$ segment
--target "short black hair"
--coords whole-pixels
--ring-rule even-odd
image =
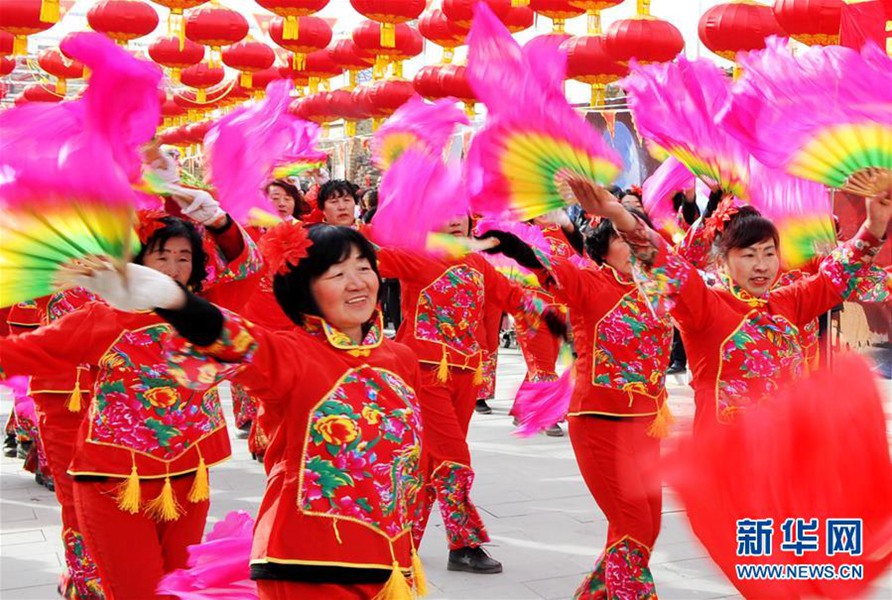
[[[715,245],[721,256],[726,256],[731,249],[738,248],[746,248],[772,239],[777,247],[779,243],[779,232],[775,225],[768,219],[762,216],[756,208],[747,205],[739,208],[726,224],[721,234],[717,237]]]
[[[585,239],[585,248],[588,255],[599,265],[603,265],[605,261],[611,240],[619,236],[612,223],[609,219],[602,219],[595,228],[593,232]],[[651,229],[654,229],[654,225],[648,216],[643,212],[639,210],[626,208],[627,211],[643,220]]]
[[[207,276],[207,267],[208,257],[204,250],[202,235],[192,222],[172,216],[164,216],[157,220],[165,225],[154,231],[133,260],[134,263],[142,265],[147,254],[156,250],[163,251],[168,241],[175,238],[183,238],[189,242],[192,254],[192,271],[187,286],[190,291],[197,293],[201,291],[203,281]]]
[[[298,325],[303,325],[305,315],[323,316],[311,292],[310,284],[327,271],[330,267],[347,259],[353,248],[359,249],[360,257],[368,260],[380,283],[380,275],[378,269],[375,248],[360,232],[352,228],[321,223],[308,227],[307,234],[312,243],[307,252],[307,256],[285,274],[277,273],[273,280],[273,291],[277,301],[287,316]],[[379,284],[379,300],[382,289]]]
[[[300,219],[304,216],[312,212],[312,208],[305,200],[302,193],[298,187],[286,179],[276,179],[269,182],[264,189],[268,197],[271,187],[277,187],[283,190],[289,196],[293,199],[295,203],[292,215],[295,219]]]
[[[356,204],[357,202],[356,194],[358,190],[358,186],[347,180],[339,179],[337,180],[330,180],[322,185],[319,190],[317,197],[317,202],[319,210],[324,210],[324,206],[326,201],[331,198],[342,195],[351,196]]]

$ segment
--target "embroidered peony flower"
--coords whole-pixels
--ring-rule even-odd
[[[166,408],[171,406],[179,400],[179,395],[173,387],[160,387],[150,389],[144,392],[145,398],[149,401],[151,405],[157,408]]]
[[[327,415],[316,422],[314,426],[316,430],[328,444],[338,445],[350,443],[358,436],[358,428],[354,422],[341,415]]]
[[[259,244],[262,255],[272,271],[281,274],[286,274],[290,268],[296,267],[300,260],[308,255],[307,249],[313,244],[308,237],[307,232],[301,224],[296,222],[283,222],[270,229],[261,239]]]
[[[364,406],[361,412],[362,416],[368,424],[374,425],[379,423],[381,415],[384,414],[376,407],[368,406]]]

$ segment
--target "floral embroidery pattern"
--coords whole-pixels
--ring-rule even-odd
[[[334,391],[315,408],[312,414],[303,462],[301,488],[298,497],[299,508],[305,512],[353,519],[367,524],[392,538],[412,526],[416,500],[421,484],[421,476],[419,464],[421,437],[420,410],[413,390],[394,374],[366,367],[349,372]],[[386,463],[379,457],[394,457]],[[357,399],[363,399],[362,406],[356,406]]]
[[[65,548],[65,559],[68,572],[68,577],[64,597],[69,598],[76,598],[86,600],[104,600],[105,596],[98,571],[81,534],[71,529],[67,529],[63,534],[63,541]]]
[[[249,394],[247,390],[241,385],[232,382],[231,390],[236,427],[241,428],[252,422],[256,419],[257,413],[258,400]]]
[[[417,339],[441,343],[449,348],[465,355],[473,355],[481,350],[474,334],[475,324],[482,320],[483,294],[483,277],[479,272],[464,265],[459,265],[447,269],[438,279],[422,290],[417,304],[415,324],[415,335]]]
[[[593,571],[575,591],[574,600],[655,600],[657,596],[653,579],[648,565],[650,552],[645,547],[626,537],[606,550],[599,558]]]
[[[66,291],[56,293],[49,299],[46,309],[48,322],[52,322],[59,319],[89,302],[94,301],[100,301],[100,298],[83,288],[74,288]]]
[[[596,326],[594,337],[592,384],[625,391],[632,390],[654,396],[660,395],[664,387],[666,371],[672,339],[672,328],[665,322],[656,318],[650,311],[636,289],[624,296],[618,304]],[[633,357],[628,353],[628,346],[632,339],[639,346]]]
[[[184,453],[197,440],[226,425],[215,388],[206,394],[183,391],[169,373],[167,364],[156,362],[158,356],[163,354],[164,341],[170,330],[169,325],[157,325],[138,330],[125,332],[101,359],[97,393],[90,415],[90,441],[108,444],[142,452],[162,460],[172,460]]]
[[[494,397],[496,377],[497,361],[497,351],[487,355],[483,361],[483,382],[478,389],[477,399],[484,400],[489,399]]]
[[[605,566],[604,553],[598,559],[593,570],[577,588],[573,596],[574,600],[607,600],[607,589],[605,581]]]
[[[760,401],[777,390],[780,381],[796,380],[803,375],[803,355],[799,331],[783,317],[754,310],[749,313],[741,325],[721,348],[722,365],[717,386],[717,419],[724,424],[733,420],[735,413],[749,405]]]
[[[444,462],[437,468],[432,476],[432,485],[438,498],[450,549],[479,546],[491,541],[476,507],[469,497],[475,473],[468,467],[457,463]]]
[[[653,313],[659,317],[667,317],[676,303],[675,298],[690,277],[693,267],[680,256],[671,250],[665,254],[665,264],[649,268],[643,263],[633,258],[633,276],[641,292],[646,298]]]

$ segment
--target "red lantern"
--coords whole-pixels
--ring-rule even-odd
[[[459,25],[452,21],[442,10],[436,9],[424,14],[418,22],[418,30],[421,35],[444,49],[442,62],[448,63],[452,61],[455,48],[465,44],[465,38],[469,32],[468,28]]]
[[[27,36],[44,31],[52,27],[54,23],[42,22],[41,17],[41,0],[4,0],[2,10],[0,10],[0,29],[14,36],[13,49],[12,54],[16,56],[27,54]]]
[[[794,39],[808,45],[834,45],[839,44],[839,38],[844,0],[776,0],[773,7],[774,15],[779,25]]]
[[[570,38],[562,46],[567,53],[567,77],[588,84],[592,87],[592,105],[596,106],[603,103],[607,85],[616,81],[623,77],[627,70],[625,66],[613,58],[606,50],[606,44],[604,36],[582,36]]]
[[[87,20],[91,28],[126,46],[127,42],[147,35],[153,32],[159,23],[159,17],[154,8],[148,4],[134,0],[103,0],[90,8],[87,13]]]
[[[252,83],[252,73],[273,67],[276,57],[272,48],[260,42],[252,40],[248,40],[231,45],[222,51],[222,62],[227,66],[242,72],[240,80],[242,86],[251,87]]]
[[[372,118],[376,116],[375,113],[376,110],[372,103],[369,94],[370,88],[369,84],[357,87],[351,91],[351,96],[357,113],[361,114],[363,118]]]
[[[244,39],[248,35],[249,26],[246,18],[236,11],[212,4],[192,11],[185,17],[185,37],[194,42],[211,48],[211,63],[216,65],[216,57],[220,52],[221,47],[237,43]]]
[[[28,102],[60,102],[64,100],[64,95],[57,94],[47,86],[38,83],[26,87],[21,97],[15,102],[18,104]]]
[[[13,53],[14,47],[14,36],[10,33],[6,31],[0,31],[0,56],[7,56]]]
[[[523,31],[533,26],[535,14],[528,6],[512,6],[502,21],[512,34]]]
[[[17,65],[16,59],[5,56],[0,57],[0,76],[5,76],[11,74],[15,69]]]
[[[199,44],[186,39],[181,46],[179,38],[171,36],[159,38],[149,46],[148,52],[152,60],[162,66],[171,69],[171,76],[175,81],[179,81],[181,70],[200,63],[204,59],[205,48]]]
[[[293,65],[296,70],[304,67],[305,56],[312,52],[326,48],[332,40],[332,28],[323,18],[309,16],[311,17],[300,17],[299,33],[295,39],[288,39],[284,37],[284,18],[278,17],[270,21],[269,34],[274,42],[281,47],[293,53]]]
[[[170,15],[168,21],[168,35],[178,38],[182,43],[185,38],[183,12],[184,10],[194,8],[206,3],[209,0],[150,0],[153,2],[170,9]]]
[[[734,1],[712,7],[703,14],[699,22],[698,30],[700,39],[707,48],[723,58],[733,61],[738,52],[763,49],[765,45],[765,38],[772,35],[784,36],[785,33],[776,20],[771,7],[754,3],[750,0],[734,0]]]
[[[170,127],[186,114],[186,110],[171,99],[165,99],[161,107],[161,114],[163,118],[163,127]]]
[[[354,136],[356,133],[356,121],[368,118],[369,115],[363,111],[363,107],[356,103],[352,92],[344,89],[340,89],[329,92],[328,105],[332,114],[344,119],[345,136]]]
[[[428,65],[423,67],[418,71],[413,79],[413,86],[416,92],[424,98],[433,100],[441,98],[445,96],[440,80],[440,75],[441,69],[446,65]]]
[[[466,29],[470,27],[473,20],[473,7],[477,2],[477,0],[444,0],[442,4],[442,12],[458,26]],[[503,20],[508,14],[512,6],[511,0],[483,0],[493,12],[499,20]]]
[[[287,40],[293,40],[298,38],[299,32],[299,17],[303,17],[310,16],[321,10],[329,3],[329,0],[256,0],[259,5],[279,16],[284,18],[283,38]]]
[[[419,54],[423,51],[423,39],[417,30],[406,24],[399,24],[394,27],[394,43],[392,47],[386,47],[381,44],[380,39],[381,24],[371,21],[364,21],[353,32],[352,36],[355,43],[360,50],[376,55],[375,69],[374,74],[375,78],[383,77],[385,68],[388,61],[401,61]]]
[[[311,53],[306,56],[305,65],[301,71],[309,78],[308,85],[312,94],[317,92],[320,81],[326,81],[343,73],[343,68],[338,65],[331,56],[329,49],[325,49]]]
[[[369,101],[373,107],[373,114],[382,117],[390,116],[394,111],[415,95],[414,87],[411,82],[397,79],[374,82],[370,85],[368,91]]]
[[[59,94],[64,95],[67,90],[66,79],[83,79],[85,72],[85,68],[83,64],[77,61],[68,60],[58,49],[48,49],[41,52],[38,57],[38,65],[49,74],[57,78],[55,90]]]
[[[443,66],[438,75],[439,83],[441,89],[445,97],[452,97],[458,99],[464,103],[469,114],[473,115],[476,96],[468,81],[466,73],[467,67],[460,65],[449,64]]]
[[[197,101],[200,103],[207,101],[207,90],[223,81],[225,74],[224,69],[219,66],[213,66],[206,62],[202,62],[185,69],[181,71],[181,82],[185,85],[197,89]]]
[[[588,35],[597,35],[601,33],[601,11],[608,9],[620,4],[625,0],[570,0],[570,4],[581,9],[585,10],[588,16]]]
[[[349,82],[347,87],[352,90],[357,83],[357,74],[358,72],[374,65],[375,61],[374,55],[371,55],[359,49],[351,39],[343,39],[338,41],[332,46],[328,50],[335,63],[348,71]]]
[[[638,0],[638,14],[634,17],[617,21],[610,26],[605,36],[607,52],[620,63],[627,63],[633,58],[642,64],[672,61],[684,48],[684,39],[680,31],[673,25],[667,21],[649,15],[650,0]]]
[[[256,98],[262,97],[263,93],[268,85],[274,81],[282,78],[279,68],[273,67],[252,73],[252,81],[250,86],[246,86],[251,90]]]
[[[417,19],[426,8],[426,0],[349,0],[356,11],[367,18],[382,24],[380,31],[380,45],[384,48],[393,48],[396,40],[395,25],[408,22]]]
[[[530,8],[537,13],[553,20],[553,33],[561,33],[565,31],[565,25],[566,19],[577,17],[585,13],[585,9],[577,6],[570,0],[530,0]]]
[[[279,78],[291,80],[295,88],[299,89],[309,85],[309,78],[303,70],[297,69],[294,68],[293,64],[289,64],[278,68]]]
[[[185,136],[187,140],[193,144],[202,144],[207,133],[214,126],[214,121],[210,120],[206,120],[186,126],[185,129]]]

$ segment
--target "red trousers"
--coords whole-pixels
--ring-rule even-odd
[[[61,506],[62,531],[68,579],[66,585],[81,599],[102,598],[102,585],[92,557],[84,542],[75,507],[73,480],[66,472],[72,459],[79,429],[84,418],[90,399],[89,394],[83,393],[81,411],[73,412],[66,407],[71,392],[50,393],[37,392],[32,394],[38,419],[38,425],[49,470],[54,482],[56,496]]]
[[[260,600],[295,600],[302,599],[311,600],[315,599],[322,600],[371,600],[384,587],[384,583],[370,584],[323,584],[289,581],[259,580],[257,583]]]
[[[423,427],[422,462],[425,484],[422,490],[413,537],[417,548],[420,543],[434,500],[438,500],[451,549],[480,545],[490,540],[477,510],[470,498],[470,491],[474,477],[466,438],[476,402],[478,386],[473,384],[474,370],[450,369],[447,381],[442,383],[437,377],[437,367],[429,365],[421,365],[422,381],[418,395],[422,408]]]
[[[156,522],[141,512],[137,514],[130,514],[118,508],[116,496],[117,488],[123,480],[114,478],[99,482],[74,481],[74,495],[78,518],[89,549],[95,560],[109,600],[145,600],[157,598],[155,590],[163,574],[178,568],[185,568],[188,556],[187,547],[201,542],[209,507],[209,501],[192,503],[187,498],[195,477],[191,475],[171,479],[174,496],[184,512],[177,520],[169,522]],[[142,498],[155,498],[160,494],[164,483],[163,479],[143,479],[141,483]]]
[[[608,597],[650,598],[655,596],[648,564],[650,553],[659,533],[662,503],[661,479],[659,473],[660,441],[646,434],[649,419],[606,419],[593,416],[571,416],[569,420],[569,435],[578,464],[584,480],[596,502],[608,519],[607,544],[592,573],[583,585],[587,587],[587,593],[577,593],[577,598],[594,598],[606,591]]]

